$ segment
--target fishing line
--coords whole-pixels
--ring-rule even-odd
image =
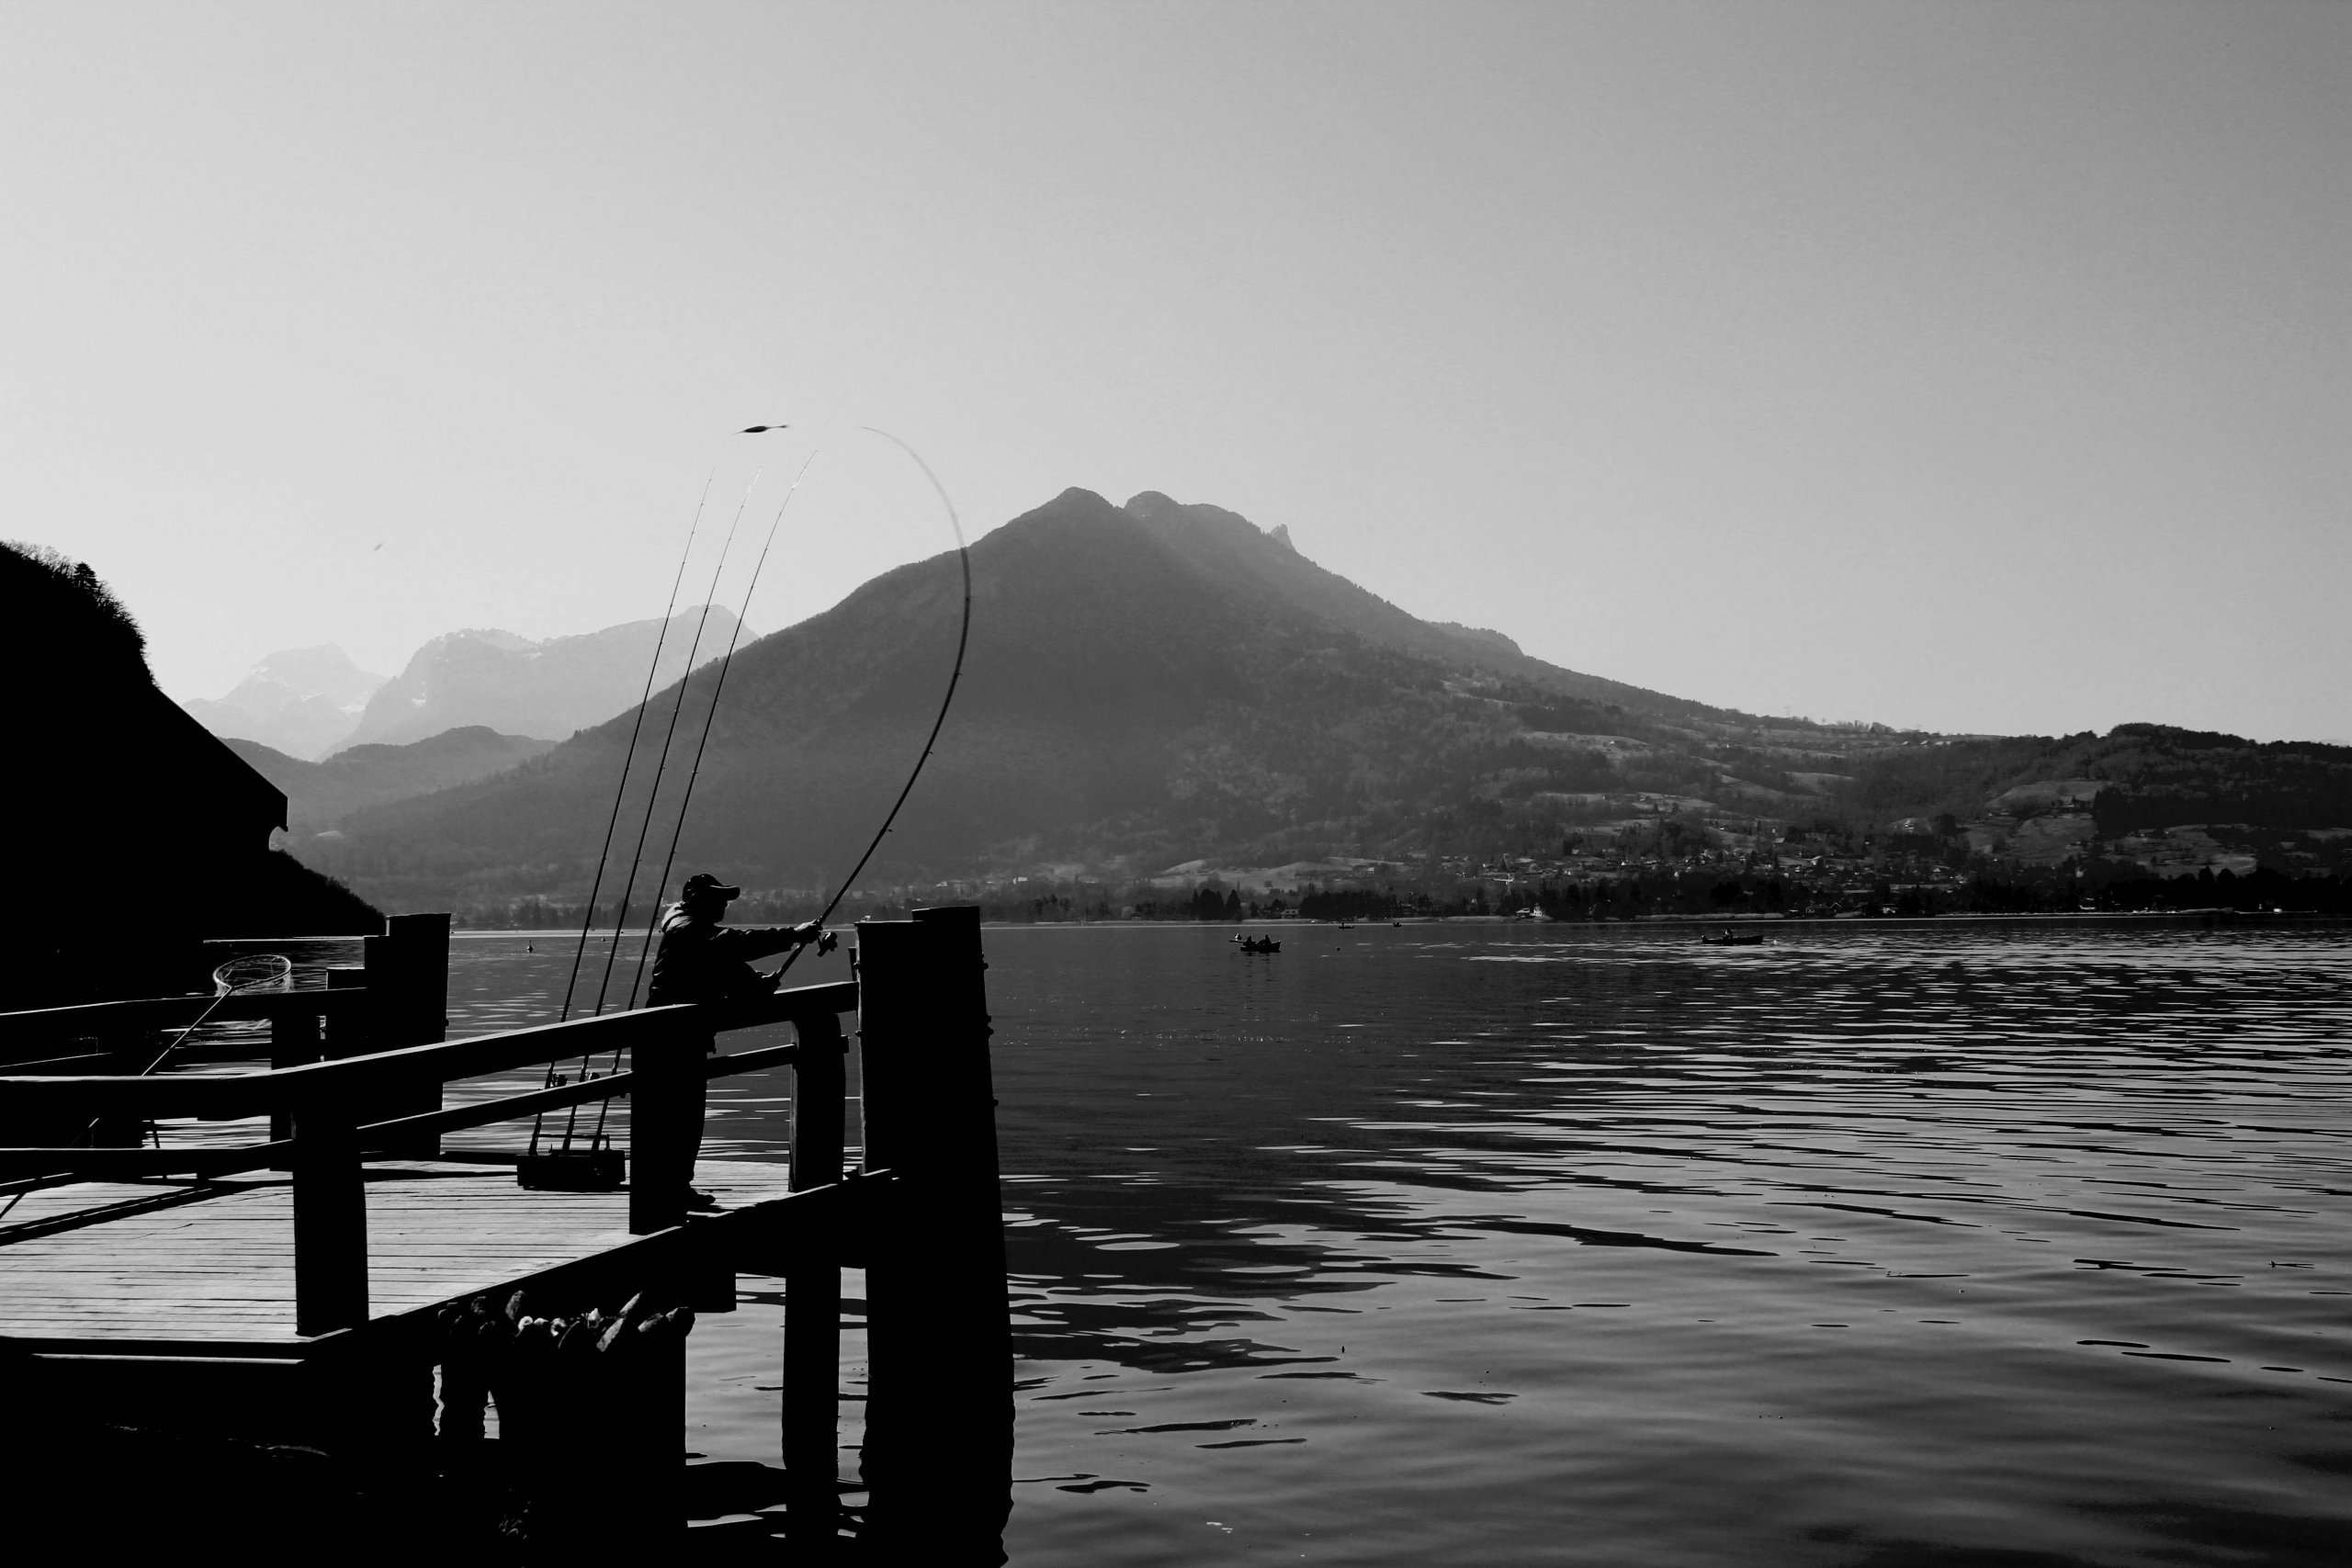
[[[920,468],[941,500],[955,535],[962,572],[963,604],[956,651],[946,689],[922,750],[886,818],[861,856],[816,919],[820,928],[840,903],[889,831],[933,752],[960,682],[967,649],[973,602],[972,577],[968,548],[953,501],[928,464],[905,441],[877,427],[860,427],[898,446]],[[807,947],[796,948],[776,973],[779,981]]]
[[[653,817],[666,761],[687,695],[696,653],[712,606],[707,596],[679,682],[679,694],[670,719],[650,787],[645,814],[633,853],[616,922],[616,937],[600,979],[594,1016],[600,1016],[623,935],[628,906]],[[715,595],[718,579],[748,501],[762,474],[756,470],[738,506],[714,570],[710,594]]]

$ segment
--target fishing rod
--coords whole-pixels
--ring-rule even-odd
[[[621,773],[616,791],[558,1021],[568,1021],[591,931],[594,925],[598,898],[645,717],[675,609],[676,600],[718,467],[714,464],[700,492],[665,607],[639,704],[636,706]],[[543,1130],[544,1113],[535,1115],[529,1152],[536,1156]],[[625,899],[616,917],[615,945],[622,940],[627,909]],[[548,1063],[543,1088],[554,1088],[558,1080],[554,1061]]]
[[[643,851],[658,805],[660,788],[676,728],[689,693],[696,654],[713,606],[727,556],[762,471],[755,472],[740,502],[722,547],[680,682],[678,698],[672,714],[655,769],[637,843],[616,915],[615,939],[600,979],[594,1016],[601,1016],[617,953],[625,939],[625,921],[637,874],[643,862]],[[681,829],[686,803],[690,798],[695,775],[698,775],[702,747],[707,745],[709,727],[727,669],[724,660],[715,684],[711,713],[707,713],[701,743],[697,747],[695,768],[680,807]],[[814,456],[814,452],[803,464],[773,522],[759,558],[763,565],[784,513]],[[669,860],[665,860],[661,881],[655,889],[652,922],[659,924],[662,896],[675,852],[678,834],[673,830]],[[576,1106],[568,1113],[562,1148],[569,1152],[576,1132],[579,1110]],[[742,616],[738,615],[729,643],[727,659],[729,662],[742,627]],[[637,976],[633,977],[628,1005],[633,1009],[645,957],[641,949]],[[609,1105],[600,1110],[593,1147],[600,1145]],[[790,428],[786,424],[750,426],[742,434],[763,434]],[[583,1080],[592,1074],[594,1052],[588,1052],[581,1059],[580,1072]],[[539,1123],[536,1118],[532,1149],[536,1154],[539,1137]],[[612,1070],[618,1070],[619,1054],[616,1047]],[[620,801],[616,795],[614,816],[617,818]],[[650,944],[653,929],[650,924],[646,941]],[[747,590],[744,609],[749,610],[749,593]],[[755,587],[758,572],[756,567],[752,582]],[[548,1065],[551,1083],[554,1066]],[[641,723],[644,704],[640,705],[639,718]]]
[[[608,823],[558,1021],[567,1021],[589,936],[594,924],[597,899],[645,716],[660,666],[661,656],[700,521],[718,468],[715,463],[699,497],[669,596],[640,702],[637,707]],[[616,918],[616,942],[620,941],[620,918]],[[625,907],[617,915],[625,918]]]
[[[932,468],[911,446],[899,437],[876,426],[860,427],[898,446],[923,473],[943,503],[956,537],[962,576],[963,602],[956,651],[945,692],[922,752],[877,831],[815,921],[820,928],[844,897],[890,829],[932,755],[960,682],[967,649],[973,602],[972,576],[968,547],[953,501]],[[779,981],[807,947],[795,948],[775,974]]]
[[[684,705],[703,631],[707,626],[720,573],[745,509],[762,474],[755,471],[738,506],[722,547],[679,683],[679,694],[667,728],[650,786],[645,814],[630,862],[629,876],[626,880],[616,923],[616,939],[608,953],[599,983],[594,1017],[602,1013],[617,953],[622,943],[628,910],[650,827],[668,756]]]
[[[817,453],[811,449],[776,511],[743,594],[743,615],[739,615],[716,673],[712,696],[704,720],[657,887],[667,889],[691,801],[729,671],[756,587],[782,521]],[[649,920],[627,1007],[635,1008],[639,986],[644,978],[646,961],[661,919],[657,895],[656,914]],[[744,433],[757,434],[761,426]]]
[[[625,1010],[634,1010],[646,969],[646,961],[662,919],[661,891],[667,889],[687,814],[725,683],[757,586],[782,521],[816,456],[813,448],[796,474],[775,513],[742,596],[742,605],[714,679],[712,697],[707,710],[657,886],[656,900],[646,931]],[[611,1105],[609,1097],[600,1103],[596,1123],[591,1137],[591,1149],[601,1146]],[[565,1131],[564,1145],[568,1149],[575,1134],[579,1107],[574,1106]],[[616,1046],[610,1070],[618,1071],[621,1047]],[[752,427],[744,434],[762,434],[767,427]],[[583,1055],[582,1071],[589,1069],[589,1059]]]

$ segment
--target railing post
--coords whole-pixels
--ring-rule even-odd
[[[320,1060],[322,1053],[322,1018],[316,1013],[281,1013],[270,1021],[271,1053],[270,1063],[272,1070],[301,1066]],[[293,1118],[290,1111],[281,1108],[271,1112],[269,1137],[276,1142],[293,1136]]]
[[[693,1015],[682,1015],[660,1038],[642,1042],[632,1049],[630,1066],[634,1076],[630,1111],[629,1230],[644,1235],[684,1223],[695,1151],[700,1138],[707,1086],[702,1066],[713,1038],[708,1023]]]
[[[786,1292],[781,1426],[782,1452],[787,1472],[787,1535],[796,1545],[810,1551],[827,1551],[839,1529],[838,1467],[841,1283],[838,1242],[829,1226],[820,1234],[803,1236],[785,1261]],[[834,1184],[842,1179],[846,1043],[837,1016],[827,1014],[799,1023],[791,1116],[791,1188],[795,1192]]]
[[[375,1019],[347,1013],[325,1021],[322,1030],[322,1048],[325,1057],[341,1058],[366,1054],[379,1048],[374,1043],[376,1036]],[[364,988],[368,983],[368,973],[363,967],[332,966],[324,972],[329,991]]]
[[[879,1555],[941,1565],[1001,1563],[1012,1458],[1012,1358],[982,951],[976,907],[918,910],[910,922],[860,922],[857,951],[866,1164],[895,1172],[900,1184],[868,1252],[869,1399],[863,1470],[871,1495],[865,1541]]]
[[[274,1016],[270,1021],[271,1066],[273,1069],[306,1065],[320,1060],[322,1053],[322,1016],[314,1012],[293,1013],[288,1012]]]
[[[364,1179],[356,1136],[356,1117],[347,1099],[323,1089],[302,1100],[294,1107],[293,1204],[298,1334],[312,1337],[367,1323],[368,1313],[368,1245]]]
[[[368,1054],[378,1049],[377,1021],[371,1009],[367,1014],[346,1011],[336,1017],[320,1020],[322,1058],[338,1059]],[[331,991],[362,989],[368,986],[368,974],[364,967],[333,966],[325,971],[327,988]],[[288,1108],[272,1115],[272,1138],[296,1136],[294,1112]],[[277,1168],[291,1170],[297,1168],[290,1162]],[[363,940],[371,942],[379,939],[371,937]]]
[[[389,917],[384,935],[363,939],[363,952],[371,1010],[377,1017],[373,1049],[383,1050],[442,1042],[446,1038],[450,916],[445,912]],[[434,1080],[385,1098],[384,1117],[428,1114],[442,1108],[442,1085]],[[395,1156],[427,1158],[440,1152],[439,1139],[427,1135],[385,1151]]]

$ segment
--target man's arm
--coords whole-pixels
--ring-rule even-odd
[[[745,962],[801,946],[818,938],[820,928],[813,921],[788,928],[721,928],[710,941],[714,956],[722,960]]]

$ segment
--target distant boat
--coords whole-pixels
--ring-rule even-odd
[[[1749,945],[1761,945],[1765,942],[1762,933],[1740,934],[1726,931],[1720,935],[1702,937],[1702,944],[1728,946]]]
[[[1271,953],[1280,952],[1281,942],[1272,938],[1238,938],[1239,949],[1246,953]]]
[[[1353,921],[1342,920],[1338,923],[1338,930],[1355,930]]]

